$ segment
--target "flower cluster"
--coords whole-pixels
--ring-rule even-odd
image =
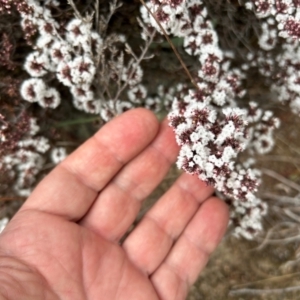
[[[64,39],[59,32],[62,29],[59,23],[52,17],[50,9],[33,0],[27,2],[31,8],[31,13],[21,13],[23,30],[26,31],[28,24],[32,24],[37,30],[39,37],[36,42],[35,50],[27,56],[24,66],[31,78],[23,82],[21,89],[21,94],[24,99],[30,102],[38,102],[40,106],[47,108],[55,108],[60,104],[61,100],[60,94],[55,87],[49,87],[45,80],[47,75],[55,73],[56,77],[61,83],[69,88],[73,96],[74,105],[82,110],[86,109],[96,101],[93,94],[92,85],[95,73],[95,64],[93,60],[93,47],[97,48],[101,47],[102,41],[99,35],[91,31],[91,24],[77,19],[72,20],[64,27]],[[52,5],[59,5],[59,3],[52,1]]]
[[[278,96],[278,100],[285,104],[289,104],[292,111],[296,114],[300,114],[300,83],[298,74],[300,61],[299,56],[300,47],[299,43],[300,35],[300,6],[298,1],[288,0],[260,0],[258,1],[248,2],[245,4],[247,8],[253,10],[255,14],[261,21],[261,32],[258,38],[258,44],[262,51],[255,53],[249,53],[248,57],[251,67],[258,68],[259,72],[264,76],[271,79],[269,83],[271,91],[275,92]]]
[[[173,102],[172,110],[169,116],[170,124],[174,130],[177,142],[181,147],[177,163],[178,167],[189,173],[197,176],[202,180],[214,186],[222,196],[232,207],[231,220],[236,225],[235,232],[237,236],[241,235],[247,238],[251,238],[262,229],[261,221],[267,210],[266,204],[255,196],[260,177],[260,173],[255,169],[251,168],[249,162],[237,163],[238,154],[246,149],[250,153],[265,154],[273,148],[273,129],[279,126],[279,121],[273,117],[272,112],[260,109],[256,103],[250,102],[249,107],[239,108],[236,99],[246,95],[241,83],[245,76],[244,72],[240,69],[231,67],[233,54],[222,50],[219,46],[218,36],[210,19],[204,4],[201,0],[180,1],[151,1],[147,3],[148,9],[142,6],[141,11],[145,22],[154,27],[160,32],[183,38],[183,46],[187,53],[198,58],[198,73],[195,79],[197,83],[197,89],[189,90],[176,96]],[[270,34],[269,39],[273,38],[276,34],[268,29],[262,28]],[[248,69],[250,65],[244,64],[244,70]],[[263,38],[258,42],[263,45]],[[270,21],[269,26],[275,25]],[[157,20],[162,27],[158,26]]]
[[[5,175],[6,181],[2,181],[2,185],[1,189],[5,188],[5,185],[14,182],[13,189],[17,195],[26,197],[31,193],[32,188],[36,181],[36,177],[41,170],[44,164],[43,154],[49,150],[50,146],[48,140],[42,136],[37,136],[39,129],[35,119],[25,114],[20,116],[16,123],[15,128],[10,128],[14,124],[6,122],[4,117],[2,115],[2,125],[0,129],[0,140],[2,147],[0,154],[0,173]]]
[[[227,23],[214,13],[213,4],[205,0],[150,0],[140,7],[141,20],[136,21],[141,31],[142,47],[131,47],[128,42],[134,39],[108,29],[113,14],[121,7],[117,0],[110,1],[110,7],[91,9],[91,5],[76,1],[77,5],[86,5],[85,15],[81,14],[72,0],[68,1],[74,11],[74,15],[64,11],[65,5],[55,0],[40,1],[36,0],[18,1],[0,0],[0,13],[11,13],[14,7],[20,14],[24,37],[31,49],[24,62],[23,68],[29,76],[20,86],[20,93],[28,108],[50,114],[53,109],[73,106],[82,112],[98,115],[101,120],[108,121],[116,115],[134,107],[143,106],[157,113],[169,112],[169,121],[181,148],[177,163],[178,167],[215,187],[218,193],[231,207],[231,221],[235,226],[234,235],[252,239],[262,228],[262,217],[267,213],[267,206],[256,194],[260,180],[260,173],[255,167],[255,156],[270,152],[274,145],[273,131],[279,126],[279,121],[270,110],[264,109],[262,104],[254,101],[245,89],[253,71],[265,79],[264,84],[268,85],[282,103],[289,104],[293,112],[300,114],[300,47],[300,6],[297,0],[249,0],[220,4],[223,8],[230,4],[234,9],[227,14],[232,21],[226,29],[223,25]],[[14,190],[20,195],[27,195],[48,154],[53,164],[61,162],[67,155],[65,148],[58,145],[51,149],[49,140],[37,135],[37,125],[32,117],[23,120],[22,127],[28,134],[20,129],[19,136],[9,136],[10,129],[6,116],[1,116],[0,142],[7,151],[0,151],[0,168],[15,181]],[[146,77],[146,63],[153,55],[147,53],[160,47],[162,35],[168,35],[173,40],[179,41],[183,58],[181,64],[191,81],[192,85],[183,80],[174,79],[169,87]],[[251,15],[251,25],[247,27],[248,34],[238,34],[244,23],[234,26],[233,10],[237,8],[244,15]],[[8,60],[13,49],[8,36],[2,36],[0,64],[9,69]],[[236,45],[228,45],[225,40],[231,35],[238,38]],[[222,35],[224,29],[229,31],[229,35]],[[182,62],[187,58],[188,64]]]
[[[26,0],[0,0],[0,14],[11,14],[14,8],[15,8],[20,12],[27,13],[31,10]]]
[[[35,28],[38,36],[34,46],[34,51],[27,56],[24,67],[31,78],[24,81],[21,87],[21,95],[25,101],[38,103],[41,107],[55,109],[61,104],[61,98],[56,81],[68,88],[73,100],[74,107],[87,113],[98,114],[106,121],[110,120],[113,116],[133,107],[133,103],[146,100],[146,89],[140,85],[143,75],[143,71],[140,65],[153,38],[147,32],[143,33],[147,41],[140,58],[132,51],[123,35],[100,33],[93,29],[93,21],[90,15],[82,17],[77,10],[74,18],[70,19],[65,25],[56,21],[47,5],[41,5],[38,1],[30,0],[28,4],[32,12],[21,13],[22,20],[21,24],[24,32],[29,32],[28,27]],[[119,101],[119,97],[127,89],[129,101]],[[110,10],[118,8],[115,0]],[[125,62],[125,54],[133,57]],[[56,1],[51,1],[51,5],[61,5]],[[138,90],[143,90],[137,100]],[[110,91],[114,89],[115,95]],[[96,73],[97,69],[102,71]],[[52,87],[48,86],[52,83]]]
[[[14,48],[12,43],[9,38],[9,36],[5,33],[3,33],[1,38],[0,51],[0,66],[4,67],[9,70],[14,70],[15,68],[15,66],[14,61],[13,63],[11,59],[12,53]]]
[[[273,25],[272,33],[276,32],[276,27],[279,33],[271,37],[275,39],[277,35],[284,38],[300,39],[300,22],[299,17],[300,9],[299,11],[300,6],[298,1],[290,0],[251,0],[253,1],[246,2],[245,6],[249,9],[254,10],[257,17],[263,19],[267,19],[267,23],[272,27]],[[262,29],[264,37],[269,34],[266,25]],[[274,25],[276,21],[277,26]]]

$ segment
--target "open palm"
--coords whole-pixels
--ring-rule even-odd
[[[148,300],[162,299],[166,300],[185,299],[189,289],[206,263],[210,254],[215,248],[223,236],[228,220],[227,206],[220,200],[211,196],[213,189],[192,176],[183,173],[175,183],[146,214],[121,245],[120,240],[129,229],[136,217],[143,201],[163,179],[177,155],[178,149],[171,130],[165,121],[160,125],[154,115],[145,109],[136,109],[119,116],[105,126],[52,171],[37,187],[0,236],[0,299],[41,299],[82,300],[89,299]]]

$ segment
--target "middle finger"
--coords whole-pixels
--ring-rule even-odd
[[[81,220],[80,224],[90,229],[104,237],[112,241],[118,241],[126,232],[135,219],[140,209],[143,200],[149,195],[165,176],[178,154],[178,147],[175,141],[174,134],[168,124],[166,119],[161,125],[160,131],[154,141],[139,155],[123,168],[120,172],[108,185],[100,194],[86,216]]]

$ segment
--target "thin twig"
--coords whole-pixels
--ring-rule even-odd
[[[134,74],[136,70],[137,66],[139,66],[141,62],[144,58],[148,50],[150,45],[152,42],[155,35],[155,32],[153,32],[150,36],[150,37],[143,50],[139,58],[136,63],[135,62],[136,67],[132,69],[131,73],[129,74],[128,78],[131,79]],[[124,90],[128,85],[128,79],[120,89],[119,88],[115,97],[116,100],[120,98],[119,97]]]
[[[25,201],[26,199],[27,198],[19,197],[0,197],[0,202],[10,201],[14,201],[16,200],[21,201]]]
[[[292,277],[298,275],[300,275],[300,272],[296,272],[294,273],[286,274],[278,276],[276,276],[264,279],[258,280],[251,282],[246,283],[233,286],[232,289],[232,290],[236,290],[242,288],[242,287],[246,287],[250,285],[253,285],[258,283],[262,283],[270,281],[278,281],[276,280],[285,278],[289,277]]]
[[[293,197],[286,196],[280,195],[275,194],[270,192],[262,192],[264,193],[260,193],[260,197],[264,198],[268,198],[276,201],[283,204],[291,204],[298,205],[300,204],[300,200],[299,195],[297,195]]]
[[[68,0],[68,4],[71,6],[75,13],[75,16],[79,19],[83,19],[83,18],[77,8],[73,0]]]
[[[293,287],[289,287],[278,289],[253,289],[247,288],[235,290],[231,290],[229,293],[230,297],[231,296],[246,294],[256,295],[273,294],[277,294],[282,293],[295,291],[299,291],[300,290],[300,286],[295,286]]]
[[[284,213],[293,220],[299,223],[300,223],[300,219],[299,215],[298,215],[294,213],[289,209],[285,208],[287,209],[283,209]]]
[[[95,23],[96,32],[99,33],[99,0],[96,0],[96,4],[94,5],[96,5],[95,9],[96,13],[95,19],[96,25]]]
[[[261,250],[268,244],[271,239],[270,238],[274,232],[278,232],[279,228],[283,226],[287,226],[290,227],[290,228],[295,226],[295,223],[293,222],[281,222],[273,227],[269,230],[268,231],[266,235],[262,240],[261,244],[257,247],[256,247],[251,251],[257,250]]]
[[[300,234],[292,237],[290,237],[279,239],[268,239],[267,242],[269,244],[280,244],[292,242],[297,241],[299,241],[300,237]]]
[[[75,16],[83,22],[86,23],[91,23],[93,19],[94,15],[95,12],[92,12],[89,16],[87,13],[86,17],[83,17],[79,11],[78,10],[73,0],[67,0],[69,5],[72,7],[75,13]]]
[[[255,159],[264,161],[266,160],[280,162],[286,162],[291,163],[300,164],[300,159],[296,159],[292,157],[288,156],[274,155],[265,155],[267,156],[258,157]]]
[[[144,5],[148,12],[154,19],[160,28],[168,42],[176,56],[186,73],[189,78],[190,78],[191,82],[195,87],[198,91],[199,88],[196,82],[187,68],[181,57],[171,40],[168,36],[164,29],[159,21],[146,4],[144,0],[140,0],[140,2]]]
[[[300,152],[296,147],[291,145],[290,141],[288,141],[283,137],[282,136],[277,134],[276,137],[278,139],[290,148],[290,149],[298,154],[300,154]]]
[[[290,187],[300,192],[300,186],[294,182],[291,181],[282,176],[274,171],[268,169],[264,169],[264,168],[260,170],[265,174],[280,181]]]

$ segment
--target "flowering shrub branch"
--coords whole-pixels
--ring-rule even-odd
[[[234,235],[252,239],[262,228],[262,219],[267,211],[267,205],[256,195],[261,178],[260,171],[255,168],[255,155],[268,153],[274,146],[273,132],[281,124],[272,111],[264,109],[261,103],[252,101],[245,87],[252,71],[259,73],[280,102],[290,105],[292,111],[298,115],[300,111],[299,39],[300,35],[300,8],[297,0],[263,0],[243,1],[239,4],[225,3],[238,8],[252,23],[245,28],[253,33],[248,41],[231,23],[227,29],[221,15],[214,14],[214,3],[202,0],[141,0],[139,27],[143,45],[138,49],[131,46],[130,41],[125,35],[109,30],[109,24],[123,3],[113,0],[105,12],[101,10],[101,0],[97,1],[83,13],[74,1],[67,1],[73,10],[74,15],[66,14],[62,20],[54,12],[61,10],[61,3],[55,0],[48,0],[43,3],[34,0],[22,1],[0,0],[0,13],[10,14],[15,9],[20,15],[20,22],[27,44],[31,47],[23,66],[28,75],[20,87],[20,94],[27,104],[36,104],[47,111],[57,109],[71,99],[72,104],[77,110],[96,115],[106,122],[116,115],[132,107],[143,106],[157,112],[167,110],[170,124],[174,131],[180,150],[177,162],[179,168],[215,187],[218,193],[231,207],[231,220],[235,227]],[[15,190],[21,195],[29,194],[35,176],[42,167],[42,153],[51,151],[51,158],[54,163],[60,162],[68,153],[64,147],[52,147],[47,139],[39,136],[35,119],[27,116],[27,135],[22,130],[18,143],[7,157],[3,155],[1,168],[6,172],[17,169]],[[149,92],[144,81],[144,65],[152,58],[151,47],[162,40],[165,35],[191,82],[179,81],[170,86],[159,85],[155,92]],[[0,63],[8,69],[15,68],[10,63],[12,49],[9,39],[3,34],[4,39],[0,49],[3,58]],[[5,116],[1,115],[1,136],[3,142],[14,139],[7,134],[10,130]],[[222,33],[226,30],[236,36],[240,49],[227,42]],[[182,41],[182,50],[180,55],[171,41],[175,38]],[[30,158],[20,158],[20,148],[23,156],[30,150]],[[21,180],[27,173],[33,174],[26,182]],[[22,166],[21,159],[27,162],[26,168]],[[33,165],[27,161],[32,161],[36,167],[33,171]],[[66,93],[71,97],[62,97]],[[183,62],[192,61],[190,65]]]

